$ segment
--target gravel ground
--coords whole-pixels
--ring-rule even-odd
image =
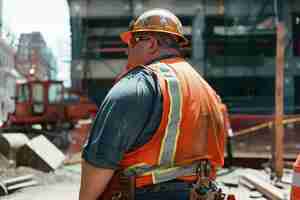
[[[77,200],[79,191],[81,168],[79,161],[80,161],[80,154],[76,154],[67,160],[68,165],[66,164],[53,172],[46,173],[27,167],[20,167],[16,168],[8,167],[10,164],[5,158],[0,155],[0,181],[24,175],[34,175],[34,179],[38,182],[37,186],[25,188],[14,192],[6,196],[0,196],[0,200]],[[260,193],[251,191],[239,184],[238,187],[228,187],[223,183],[230,182],[240,182],[240,175],[250,173],[258,174],[258,177],[268,180],[269,175],[263,170],[255,170],[238,168],[228,173],[222,173],[225,175],[219,175],[217,181],[221,184],[223,191],[227,194],[231,193],[236,195],[237,199],[250,200],[252,195],[259,196],[258,200],[266,200],[267,198],[263,197]],[[282,185],[285,186],[280,190],[288,196],[290,192],[290,185],[286,184],[291,181],[292,170],[285,170],[284,177],[286,183]]]
[[[3,171],[4,172],[5,169],[9,168],[10,164],[8,160],[0,153],[0,177]]]
[[[0,153],[0,182],[21,176],[28,175],[33,175],[33,180],[37,181],[38,184],[36,186],[32,186],[15,191],[8,195],[4,196],[0,196],[0,200],[53,200],[69,200],[78,199],[78,195],[80,183],[80,163],[81,157],[80,153],[76,154],[72,153],[73,154],[66,154],[66,164],[52,172],[48,173],[43,172],[29,167],[14,167],[14,163],[9,161]]]
[[[51,200],[69,200],[78,199],[78,194],[80,182],[80,165],[76,165],[64,166],[60,168],[53,172],[47,173],[42,172],[28,167],[24,167],[1,169],[0,174],[0,180],[5,180],[16,177],[30,174],[34,175],[34,179],[38,182],[38,186],[33,186],[26,188],[21,189],[10,194],[6,196],[1,196],[0,199],[7,200]]]

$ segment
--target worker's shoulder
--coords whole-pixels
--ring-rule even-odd
[[[156,94],[158,91],[158,83],[154,75],[151,71],[144,67],[136,67],[130,71],[117,82],[111,90],[111,93],[119,94],[119,91],[123,91],[121,92],[124,96],[125,92],[128,95],[137,95],[142,92],[142,93],[150,95]]]
[[[148,68],[144,66],[138,66],[131,70],[121,79],[120,83],[121,85],[126,84],[140,84],[138,85],[146,84],[150,84],[150,86],[154,84],[155,84],[156,78],[154,73]]]

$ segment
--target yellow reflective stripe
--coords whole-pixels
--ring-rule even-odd
[[[130,167],[125,170],[124,169],[124,174],[128,176],[132,176],[135,175],[136,177],[140,177],[144,176],[151,175],[152,179],[152,182],[155,184],[171,180],[177,177],[187,176],[196,175],[196,172],[198,165],[197,163],[187,166],[161,166],[151,167],[148,165],[143,163],[139,163],[139,164]]]
[[[298,187],[300,187],[300,173],[298,173],[294,172],[293,175],[292,185]]]
[[[177,177],[187,176],[196,175],[196,171],[198,166],[198,162],[192,165],[186,166],[158,166],[152,167],[149,165],[142,163],[138,164],[130,167],[124,170],[124,174],[128,176],[133,176],[140,177],[144,176],[151,175],[152,179],[152,181],[154,184],[163,182],[171,180]]]
[[[138,163],[136,164],[135,164],[131,166],[130,166],[125,170],[131,170],[138,167],[150,166],[145,163]]]
[[[192,164],[194,165],[187,166],[173,167],[164,169],[162,168],[157,169],[152,172],[152,180],[154,184],[165,182],[173,179],[177,177],[187,176],[196,175],[196,171],[198,166],[198,164]]]
[[[167,82],[167,86],[170,97],[170,109],[168,117],[168,121],[165,132],[161,147],[158,165],[164,165],[173,164],[175,159],[178,138],[180,133],[181,110],[182,108],[182,93],[180,83],[176,76],[176,74],[171,70],[169,66],[161,62],[158,66],[161,73],[164,78]]]
[[[139,175],[147,175],[145,174],[147,171],[151,171],[153,168],[153,167],[145,163],[138,163],[129,167],[124,170],[124,174],[128,176]]]

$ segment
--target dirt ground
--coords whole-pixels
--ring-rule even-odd
[[[78,195],[80,183],[80,165],[78,164],[76,165],[64,166],[54,171],[55,172],[46,173],[26,167],[10,168],[1,168],[0,173],[0,180],[4,181],[11,178],[20,176],[25,175],[34,175],[34,179],[38,182],[38,186],[33,186],[15,191],[7,196],[0,196],[0,200],[41,200],[74,200],[78,199]]]

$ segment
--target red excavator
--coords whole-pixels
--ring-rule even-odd
[[[63,123],[70,123],[72,124],[80,119],[88,118],[91,115],[96,113],[97,109],[95,104],[91,103],[88,99],[78,95],[66,92],[64,87],[62,81],[55,81],[51,80],[43,81],[35,80],[31,80],[24,83],[18,83],[16,89],[16,108],[15,113],[11,114],[9,117],[7,124],[11,126],[18,125],[29,125],[40,124],[44,128],[48,129],[56,126]]]
[[[95,104],[88,100],[88,98],[78,94],[69,92],[64,87],[62,81],[46,80],[48,81],[34,80],[28,80],[22,83],[17,83],[16,87],[15,112],[10,114],[7,121],[4,124],[0,131],[1,132],[21,132],[29,134],[43,134],[52,138],[61,137],[61,133],[67,135],[69,130],[73,128],[80,119],[88,119],[95,115],[97,111],[97,107]]]

